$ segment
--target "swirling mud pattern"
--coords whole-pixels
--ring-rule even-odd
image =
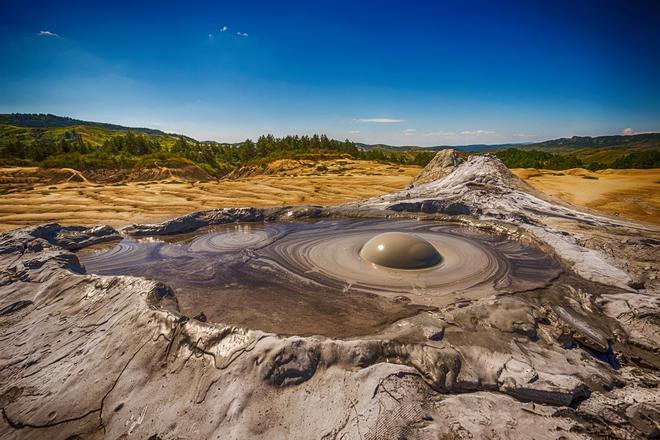
[[[211,321],[285,334],[309,335],[316,334],[338,337],[350,337],[374,334],[397,320],[465,299],[475,299],[501,292],[514,292],[546,286],[561,273],[560,265],[550,256],[538,249],[504,237],[482,233],[456,225],[431,222],[359,220],[325,220],[320,222],[284,224],[256,223],[233,224],[205,229],[195,234],[156,239],[124,240],[113,246],[86,250],[78,256],[88,272],[104,275],[135,275],[160,280],[175,289],[182,313],[193,316],[201,312]],[[379,244],[379,234],[402,233],[393,257],[397,262],[409,235],[412,245],[428,252],[429,243],[441,256],[422,269],[399,269],[375,264],[361,252],[365,244],[376,237],[369,252],[387,251],[387,240]]]

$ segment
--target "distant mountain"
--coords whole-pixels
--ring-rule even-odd
[[[481,151],[491,151],[500,149],[522,147],[528,144],[507,143],[509,144],[476,144],[452,146],[448,145],[443,145],[426,147],[414,146],[395,146],[384,144],[375,144],[355,143],[359,148],[364,150],[377,149],[381,149],[391,151],[413,151],[417,150],[436,151],[447,149],[454,149],[458,151],[470,151],[474,152]]]
[[[437,151],[450,148],[460,151],[473,152],[493,151],[510,148],[533,149],[557,152],[590,148],[607,149],[624,147],[638,149],[660,149],[660,133],[643,133],[645,134],[601,136],[594,137],[586,136],[574,136],[570,138],[562,138],[533,143],[477,144],[460,145],[456,146],[442,145],[427,147],[423,147],[412,145],[397,146],[385,144],[375,144],[355,143],[361,150],[381,149],[391,151],[412,151],[416,150]],[[27,128],[49,129],[55,128],[90,127],[98,128],[109,131],[127,132],[129,131],[164,137],[182,137],[189,141],[196,141],[185,135],[166,133],[160,130],[141,127],[129,127],[108,123],[87,121],[50,114],[33,114],[13,113],[11,114],[0,114],[0,125],[4,125]],[[215,141],[203,141],[202,143],[209,145],[220,143]]]
[[[119,125],[106,123],[86,121],[49,114],[29,114],[14,113],[10,114],[0,114],[0,124],[29,128],[61,128],[79,126],[86,126],[100,128],[107,130],[124,132],[131,131],[155,135],[166,135],[168,134],[160,130],[138,127],[127,127]]]
[[[438,151],[451,148],[459,151],[476,152],[493,151],[510,148],[529,149],[558,152],[588,149],[606,149],[621,148],[644,149],[660,149],[660,133],[644,133],[646,134],[601,136],[594,137],[586,136],[574,136],[570,138],[562,138],[533,143],[478,144],[452,146],[446,145],[426,147],[412,146],[395,146],[384,144],[372,144],[356,143],[359,148],[366,150],[378,148],[393,151],[407,151],[421,149],[433,151]]]
[[[196,140],[184,135],[164,132],[160,130],[140,127],[129,127],[107,123],[86,121],[49,114],[24,114],[15,113],[11,114],[0,114],[0,143],[19,141],[29,145],[34,142],[51,143],[56,143],[62,140],[70,140],[79,139],[92,146],[100,146],[106,141],[116,136],[125,134],[129,132],[141,134],[156,140],[165,145],[173,145],[177,139],[182,138],[189,142],[196,142]],[[215,144],[215,142],[207,142],[207,144]]]
[[[570,138],[563,138],[534,143],[526,145],[525,148],[530,148],[542,150],[569,150],[589,148],[620,148],[624,147],[631,148],[660,148],[660,133],[643,133],[645,134],[627,135],[618,135],[591,137],[589,136],[574,136]]]
[[[591,169],[602,169],[610,166],[618,168],[652,168],[657,166],[660,153],[660,133],[644,133],[646,134],[629,135],[599,136],[595,137],[585,136],[576,136],[569,138],[563,138],[534,143],[482,144],[473,144],[469,145],[420,147],[416,146],[394,146],[383,144],[357,144],[360,149],[367,150],[380,149],[392,151],[438,151],[451,148],[464,152],[490,152],[501,158],[508,166],[517,167],[542,167],[556,169],[561,169],[579,166],[585,166]]]
[[[576,136],[569,138],[563,138],[530,144],[523,147],[522,150],[533,150],[562,155],[566,156],[571,155],[579,159],[585,164],[593,164],[602,167],[606,164],[614,164],[623,161],[625,156],[632,155],[636,157],[652,158],[644,161],[654,163],[655,159],[660,151],[660,133],[644,133],[646,134],[629,135],[625,136],[621,135],[591,137],[587,136]],[[617,168],[627,168],[621,165]],[[632,167],[642,167],[636,165]]]
[[[458,151],[473,152],[478,152],[491,151],[510,148],[519,148],[524,147],[528,144],[522,143],[508,143],[504,144],[475,144],[455,146],[441,146],[429,147],[435,151],[438,151],[443,149],[452,148]]]
[[[411,146],[396,146],[384,144],[373,144],[357,143],[355,144],[359,149],[366,150],[377,149],[381,149],[391,151],[406,151],[423,147],[414,146],[410,145]]]

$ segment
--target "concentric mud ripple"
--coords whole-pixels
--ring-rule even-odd
[[[110,248],[107,244],[100,246],[103,250],[86,255],[86,249],[84,254],[79,255],[81,261],[84,261],[88,272],[93,273],[122,274],[130,270],[134,270],[150,264],[154,261],[159,259],[160,248],[162,248],[162,242],[145,240],[140,242],[129,240],[124,240]]]
[[[106,245],[97,246],[83,250],[79,255],[89,273],[108,274],[123,274],[132,273],[134,269],[160,261],[176,258],[194,257],[195,253],[230,253],[259,248],[268,244],[283,234],[283,229],[277,225],[249,224],[234,224],[208,228],[196,234],[184,234],[180,236],[174,236],[153,238],[149,237],[138,240],[125,239],[113,247]]]
[[[459,226],[429,222],[395,221],[326,220],[313,223],[275,224],[254,223],[226,225],[195,234],[158,240],[124,240],[117,245],[78,255],[88,272],[102,274],[130,274],[161,280],[175,288],[182,312],[193,316],[202,310],[210,320],[287,334],[320,334],[341,337],[369,334],[403,317],[417,313],[424,308],[442,306],[458,300],[478,298],[500,292],[511,292],[545,286],[561,272],[558,263],[540,250],[506,238],[473,231]],[[367,261],[360,256],[361,247],[374,236],[389,231],[399,231],[415,235],[431,243],[442,256],[442,263],[427,269],[415,270],[389,269]]]
[[[193,239],[188,248],[192,252],[229,252],[244,249],[261,247],[268,244],[275,239],[282,235],[282,231],[275,224],[269,227],[265,227],[243,224],[236,224],[231,228],[215,233],[208,233]]]
[[[308,228],[294,232],[264,250],[264,254],[275,264],[281,265],[301,279],[306,279],[335,289],[354,290],[388,296],[413,295],[416,302],[437,306],[450,302],[458,296],[475,297],[484,292],[490,294],[495,289],[502,291],[512,291],[544,286],[559,274],[559,266],[553,259],[538,250],[505,238],[473,233],[461,227],[407,221],[385,222],[340,222],[325,224],[323,228]],[[428,269],[414,270],[399,270],[386,268],[372,263],[360,257],[360,249],[366,242],[377,234],[393,230],[410,232],[426,240],[436,248],[442,257],[442,264]]]

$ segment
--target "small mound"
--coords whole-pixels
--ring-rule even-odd
[[[377,235],[368,241],[363,247],[360,252],[360,256],[364,259],[380,266],[396,269],[423,269],[435,266],[441,262],[442,258],[436,249],[427,241],[418,236],[412,234],[397,232],[389,232]]]

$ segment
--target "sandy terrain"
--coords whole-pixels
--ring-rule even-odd
[[[8,230],[27,225],[48,222],[89,225],[101,223],[119,226],[135,223],[156,222],[197,210],[239,206],[254,206],[261,207],[303,203],[329,205],[347,202],[394,191],[406,187],[420,171],[421,167],[390,165],[373,162],[348,160],[306,161],[281,160],[270,164],[265,169],[243,169],[232,178],[217,181],[196,182],[174,177],[157,181],[131,181],[120,183],[94,183],[73,170],[39,170],[35,168],[0,168],[0,230]],[[633,219],[660,224],[660,170],[606,170],[594,173],[583,169],[560,171],[528,169],[515,169],[515,173],[536,188],[570,203]],[[153,173],[146,172],[143,176],[148,180]]]
[[[573,204],[583,206],[606,213],[656,224],[660,224],[660,169],[640,170],[605,170],[593,172],[583,169],[574,169],[561,171],[528,169],[514,169],[514,173],[539,190]]]
[[[102,223],[114,226],[159,221],[198,210],[226,207],[249,206],[263,207],[292,204],[314,204],[331,205],[391,192],[405,187],[420,171],[421,167],[379,164],[375,162],[344,160],[313,162],[305,161],[280,161],[269,168],[269,174],[208,182],[187,182],[176,178],[153,182],[132,182],[109,184],[95,184],[77,176],[73,180],[71,171],[48,170],[49,175],[59,175],[61,183],[38,184],[45,177],[34,168],[0,168],[0,230],[8,230],[27,225],[48,222],[58,222],[62,224],[92,225]]]

